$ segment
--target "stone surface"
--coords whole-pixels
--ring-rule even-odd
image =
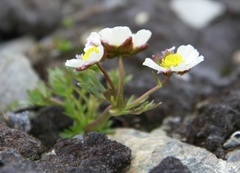
[[[239,14],[240,12],[240,1],[238,0],[222,0],[227,6],[229,11],[232,13],[236,13]]]
[[[31,125],[32,127],[29,133],[40,140],[44,146],[48,148],[49,149],[54,146],[59,138],[60,138],[59,134],[65,129],[72,125],[72,120],[64,114],[62,109],[61,108],[53,107],[47,107],[39,110],[35,116],[31,119]]]
[[[71,173],[96,173],[94,172],[103,173],[119,173],[124,171],[131,162],[131,150],[125,146],[115,141],[109,140],[105,135],[94,132],[88,134],[81,139],[74,138],[72,139],[63,139],[58,141],[49,153],[43,153],[45,150],[39,141],[23,132],[5,127],[7,126],[0,125],[0,173]]]
[[[31,116],[29,111],[21,111],[23,112],[16,113],[12,112],[8,112],[4,113],[4,116],[5,122],[7,125],[9,127],[20,130],[27,133],[31,129],[30,116]]]
[[[1,164],[0,169],[0,173],[44,173],[44,169],[43,169],[42,165],[30,160],[24,158],[16,151],[12,149],[3,149],[5,150],[0,149],[0,160]]]
[[[103,173],[119,173],[123,171],[130,163],[131,159],[131,153],[130,149],[123,145],[114,141],[109,140],[106,136],[95,132],[87,134],[82,140],[75,138],[71,139],[67,139],[58,141],[54,148],[53,152],[48,154],[43,157],[41,161],[47,171],[51,172],[66,173],[96,173],[94,172]]]
[[[42,0],[41,2],[37,0],[1,0],[0,12],[0,39],[2,38],[11,37],[22,34],[31,34],[37,36],[41,36],[47,33],[55,28],[60,21],[61,17],[61,5],[62,5],[60,0],[54,0],[50,1],[46,0]]]
[[[11,129],[5,126],[0,124],[0,147],[3,148],[8,148],[13,149],[17,151],[24,157],[31,160],[35,160],[40,159],[42,152],[45,150],[40,141],[32,137],[21,131],[17,130]]]
[[[0,92],[0,110],[2,110],[7,106],[9,106],[12,102],[17,101],[26,101],[27,99],[27,89],[32,89],[37,86],[36,85],[39,80],[38,76],[37,75],[33,70],[29,62],[26,57],[22,54],[17,53],[19,52],[10,51],[10,50],[6,51],[2,50],[4,51],[0,51],[0,81],[1,85]]]
[[[185,166],[182,164],[180,160],[174,157],[167,157],[161,161],[159,165],[150,171],[149,173],[191,173],[189,169]]]
[[[218,95],[209,99],[209,103],[204,107],[202,107],[198,114],[189,122],[186,131],[187,141],[192,144],[203,147],[214,153],[221,158],[225,158],[225,154],[226,150],[222,147],[226,141],[234,132],[239,130],[240,126],[240,105],[239,107],[240,100],[239,79],[239,75],[235,75],[233,82],[227,87],[226,87],[219,92],[222,93]]]
[[[196,29],[200,29],[205,27],[212,21],[216,18],[225,13],[225,8],[226,8],[223,3],[219,2],[220,1],[204,0],[194,0],[196,1],[188,0],[172,0],[171,3],[171,7],[172,9],[177,15],[180,19],[190,26],[196,28]]]
[[[20,54],[26,54],[32,46],[33,47],[36,43],[36,42],[33,37],[28,36],[24,36],[24,37],[17,38],[6,42],[4,42],[1,44],[0,45],[0,51],[7,51],[14,52]]]
[[[116,134],[110,137],[115,140],[129,147],[132,151],[133,159],[131,163],[130,167],[127,173],[147,173],[159,164],[163,160],[168,157],[174,157],[178,159],[193,173],[235,173],[240,171],[240,167],[238,163],[229,163],[221,159],[219,159],[214,155],[206,150],[202,148],[197,147],[181,142],[180,141],[166,136],[163,131],[159,129],[149,133],[142,132],[131,129],[117,129]]]

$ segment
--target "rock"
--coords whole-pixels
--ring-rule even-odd
[[[127,146],[132,150],[133,158],[130,168],[127,171],[127,173],[131,173],[135,172],[140,173],[147,173],[159,164],[163,160],[168,157],[174,157],[178,159],[193,173],[235,173],[240,171],[240,167],[238,163],[230,162],[229,163],[224,160],[218,158],[207,150],[181,142],[178,140],[168,137],[164,133],[161,129],[156,130],[150,133],[141,132],[136,130],[130,129],[117,129],[115,134],[111,136],[111,139],[116,140]]]
[[[5,123],[6,121],[7,126],[12,128],[20,130],[27,133],[31,129],[30,116],[30,112],[28,111],[25,111],[17,113],[9,112],[4,113]]]
[[[233,151],[232,151],[227,154],[226,157],[226,158],[228,162],[238,162],[239,164],[240,158],[240,150],[238,149]]]
[[[0,39],[6,37],[13,37],[14,35],[27,34],[31,34],[35,36],[42,36],[51,31],[55,28],[60,21],[61,17],[61,5],[62,5],[60,0],[55,0],[51,1],[45,0],[41,1],[35,0],[2,0],[0,8],[1,13],[0,14]]]
[[[53,107],[47,107],[39,110],[35,116],[31,119],[31,125],[32,127],[30,132],[29,133],[40,140],[41,141],[43,145],[49,149],[55,145],[60,136],[59,136],[62,131],[72,125],[73,121],[62,112],[64,112],[61,108]]]
[[[0,45],[0,51],[7,51],[14,52],[20,54],[26,54],[28,52],[30,48],[36,44],[35,39],[34,41],[33,37],[27,36],[23,36],[25,37],[22,37],[12,40],[5,42],[1,44]]]
[[[189,122],[186,130],[187,134],[187,141],[192,144],[203,147],[214,153],[221,158],[225,158],[225,151],[223,147],[226,140],[231,136],[233,132],[239,130],[240,124],[240,109],[239,105],[240,99],[240,91],[231,87],[221,91],[222,95],[214,98],[215,102],[209,104],[204,108],[202,108],[201,113],[196,116],[193,120]],[[230,145],[225,144],[225,146],[232,146]],[[240,83],[237,80],[236,83]]]
[[[222,0],[226,5],[227,6],[229,11],[233,13],[240,14],[240,1],[238,0],[230,0],[232,1],[226,0]]]
[[[32,160],[40,159],[41,155],[43,152],[45,150],[40,141],[32,137],[21,131],[17,130],[11,129],[5,126],[0,124],[0,148],[8,148],[16,150],[18,152],[25,158]]]
[[[76,173],[80,172],[85,173],[91,173],[95,172],[102,173],[119,173],[123,171],[130,163],[131,159],[131,153],[130,149],[123,145],[114,141],[109,140],[106,136],[95,132],[92,132],[84,136],[83,140],[77,139],[78,138],[60,140],[54,147],[54,150],[50,153],[44,156],[41,161],[47,171],[47,172],[70,173]]]
[[[197,0],[193,1],[189,0],[172,0],[171,3],[171,7],[174,12],[178,15],[180,19],[184,21],[185,23],[194,28],[199,29],[206,27],[210,22],[225,12],[225,7],[223,3],[210,0]]]
[[[1,160],[0,173],[46,173],[43,168],[42,165],[30,160],[23,158],[17,151],[10,149],[3,149],[5,150],[1,150],[0,154]]]
[[[11,104],[15,101],[26,101],[28,97],[27,94],[27,90],[35,88],[37,83],[39,79],[37,75],[33,70],[29,62],[26,57],[22,54],[20,54],[17,52],[12,51],[8,50],[10,51],[0,51],[0,81],[1,85],[0,90],[0,110],[2,110]]]
[[[168,157],[164,159],[163,159],[160,163],[159,165],[149,172],[150,173],[191,173],[189,169],[185,166],[182,164],[180,160],[174,157]]]
[[[77,172],[90,173],[94,172],[103,173],[120,173],[130,164],[131,158],[131,150],[118,142],[109,140],[105,135],[94,132],[88,134],[81,140],[76,138],[59,140],[54,147],[51,152],[44,154],[45,149],[38,140],[18,130],[11,129],[3,125],[0,125],[0,173],[16,173],[14,172],[23,173],[51,173],[55,172],[60,173],[79,173]]]

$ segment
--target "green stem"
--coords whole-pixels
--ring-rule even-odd
[[[98,67],[102,72],[105,78],[109,84],[115,96],[116,90],[112,81],[108,74],[105,70],[100,63],[96,63]]]
[[[139,97],[132,102],[127,106],[127,110],[128,109],[135,107],[139,103],[145,99],[150,95],[157,91],[158,90],[164,85],[165,85],[167,81],[168,81],[171,76],[172,75],[168,75],[161,83],[161,85],[158,85],[149,90]]]
[[[96,120],[89,124],[85,127],[85,132],[88,132],[93,131],[97,129],[103,125],[111,116],[109,113],[109,111],[112,107],[113,106],[109,105]]]
[[[118,82],[118,90],[117,97],[118,101],[120,99],[122,99],[123,95],[123,89],[124,81],[123,83],[124,74],[124,70],[122,57],[117,58],[119,59],[118,64],[119,77]]]

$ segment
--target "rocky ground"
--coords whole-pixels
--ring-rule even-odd
[[[200,1],[195,0],[193,4],[180,1],[149,0],[147,4],[144,0],[124,0],[120,2],[116,0],[89,1],[79,0],[57,0],[51,1],[23,0],[19,1],[9,0],[2,0],[0,8],[0,84],[0,173],[36,173],[58,173],[88,172],[111,173],[119,172],[138,173],[234,173],[240,172],[240,153],[239,149],[240,143],[238,132],[240,128],[240,5],[238,0]],[[144,28],[151,30],[153,35],[149,42],[149,49],[125,61],[126,72],[135,75],[125,91],[126,95],[134,94],[139,95],[154,86],[150,70],[141,66],[144,58],[170,47],[185,44],[193,44],[205,58],[204,62],[190,71],[188,80],[184,80],[174,77],[158,92],[152,95],[151,98],[162,102],[161,107],[138,116],[128,115],[113,119],[113,127],[117,129],[114,135],[105,136],[96,132],[70,139],[60,139],[59,133],[71,124],[71,120],[63,114],[61,108],[49,107],[34,110],[14,112],[7,106],[15,100],[26,101],[27,97],[26,89],[34,88],[40,80],[46,81],[47,69],[56,66],[63,66],[66,59],[73,58],[76,53],[81,53],[86,37],[90,32],[106,27],[113,27],[121,25],[128,26],[134,31]],[[108,70],[115,68],[115,60],[102,62]]]

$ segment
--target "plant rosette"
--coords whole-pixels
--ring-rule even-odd
[[[164,73],[165,75],[169,75],[173,73],[179,74],[183,74],[187,72],[192,68],[204,60],[204,56],[198,54],[200,53],[191,45],[182,45],[177,49],[176,53],[174,53],[175,47],[173,47],[162,52],[162,56],[154,55],[153,54],[152,59],[147,57],[143,63],[143,65],[151,68],[155,70],[159,73]]]

